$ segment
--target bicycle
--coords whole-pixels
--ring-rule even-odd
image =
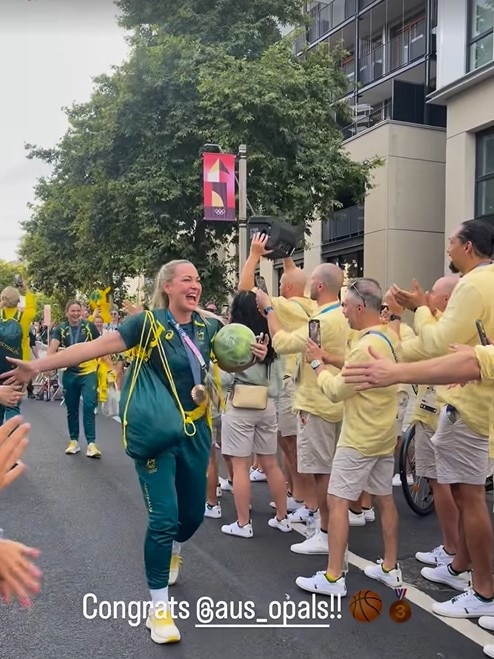
[[[402,441],[399,457],[399,470],[404,496],[408,505],[414,513],[421,516],[425,516],[431,513],[434,509],[433,492],[429,480],[425,477],[417,476],[415,470],[415,425],[411,425],[406,431]],[[408,478],[410,474],[413,476],[413,483],[409,485]]]

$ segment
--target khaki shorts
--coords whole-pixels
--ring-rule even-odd
[[[420,421],[415,424],[415,470],[417,476],[428,478],[437,479],[436,459],[433,445],[431,441],[435,431],[429,426]]]
[[[222,439],[221,448],[222,454],[237,457],[249,457],[254,453],[262,455],[273,455],[277,453],[277,430],[278,430],[275,405],[273,400],[269,398],[266,410],[259,410],[239,409],[235,408],[229,403],[222,419],[222,429],[221,433]]]
[[[278,401],[278,429],[282,437],[295,437],[297,434],[297,413],[293,411],[293,398],[295,389],[295,385],[293,380],[290,376],[283,380],[282,389]]]
[[[315,415],[305,412],[300,412],[298,416],[297,445],[297,473],[322,474],[331,474],[332,464],[341,427],[341,422],[331,423]]]
[[[392,495],[393,490],[392,483],[394,471],[394,455],[370,457],[363,455],[355,449],[348,447],[337,447],[335,454],[328,489],[328,494],[350,501],[356,501],[363,491],[376,496]]]
[[[431,440],[435,454],[438,484],[457,484],[484,485],[491,466],[488,455],[488,437],[477,434],[466,425],[459,415],[456,422],[452,423],[446,412],[446,407],[442,407],[440,414],[437,429]]]

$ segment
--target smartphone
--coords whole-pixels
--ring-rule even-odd
[[[310,320],[308,325],[309,327],[309,338],[321,348],[321,336],[320,321],[317,319]]]
[[[267,288],[265,278],[261,276],[256,276],[255,280],[256,282],[256,287],[261,290],[267,294],[269,294]]]
[[[14,286],[17,288],[21,288],[23,285],[23,281],[21,275],[17,274],[14,278]]]
[[[480,320],[476,320],[476,326],[481,345],[485,346],[489,345],[489,341],[482,321],[479,319]]]

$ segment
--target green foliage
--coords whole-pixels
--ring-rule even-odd
[[[236,227],[227,223],[205,224],[202,220],[202,165],[200,154],[203,144],[212,142],[234,152],[242,142],[248,145],[248,197],[258,212],[279,214],[307,228],[315,217],[328,217],[342,190],[355,196],[365,190],[373,163],[354,164],[345,153],[336,120],[346,109],[336,100],[344,93],[346,84],[338,65],[340,54],[334,57],[323,47],[298,59],[292,55],[290,40],[281,41],[276,22],[301,22],[301,2],[295,0],[182,0],[175,3],[121,0],[125,25],[136,27],[130,59],[110,75],[98,78],[90,101],[68,109],[69,130],[53,150],[28,146],[30,157],[42,159],[54,166],[51,178],[39,181],[31,219],[26,224],[22,251],[35,287],[61,301],[79,291],[87,293],[111,285],[117,303],[125,294],[124,278],[142,274],[152,278],[164,261],[186,257],[195,263],[203,278],[204,298],[226,301],[235,264],[225,259],[225,250],[236,243]]]
[[[26,274],[24,266],[20,264],[0,260],[0,291],[6,287],[15,285],[15,276],[19,274],[21,277],[25,278]]]

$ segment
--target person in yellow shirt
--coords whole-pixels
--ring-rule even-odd
[[[295,385],[294,379],[297,362],[297,354],[288,354],[283,356],[284,366],[282,389],[278,401],[278,441],[284,460],[288,485],[287,502],[287,509],[289,513],[302,506],[304,497],[303,481],[298,473],[296,440],[297,432],[297,415],[293,408]],[[292,332],[306,325],[309,317],[314,313],[317,307],[316,302],[305,296],[307,277],[303,270],[299,269],[291,258],[283,259],[283,271],[280,281],[280,296],[271,297],[271,303],[278,315],[282,327],[287,331]],[[255,272],[261,258],[270,254],[266,247],[268,235],[257,233],[252,238],[250,252],[239,278],[239,290],[257,290],[255,283]],[[254,473],[250,478],[256,478]]]
[[[418,477],[427,478],[433,491],[435,509],[442,537],[442,543],[431,551],[417,552],[415,556],[417,560],[430,566],[421,570],[422,576],[431,581],[445,584],[462,591],[468,583],[469,573],[458,576],[448,569],[449,564],[454,569],[454,558],[459,540],[458,531],[459,513],[453,497],[450,484],[438,483],[436,462],[432,438],[437,429],[441,404],[436,385],[419,385],[416,403],[410,420],[415,426],[415,472]],[[429,306],[436,322],[445,311],[450,298],[459,280],[455,275],[439,278],[434,284],[428,296]]]
[[[343,402],[343,425],[334,458],[328,489],[329,519],[329,558],[326,572],[318,572],[310,578],[298,577],[295,583],[302,589],[320,594],[345,596],[347,592],[344,568],[344,559],[348,541],[349,520],[348,513],[350,505],[365,491],[372,495],[379,509],[384,543],[384,561],[364,569],[366,575],[391,587],[402,586],[402,574],[397,562],[398,540],[398,515],[392,492],[392,481],[394,469],[394,452],[396,440],[396,418],[398,403],[396,386],[356,393],[352,385],[346,384],[341,373],[335,374],[323,364],[322,350],[309,340],[307,358],[316,372],[318,385],[332,404]],[[346,361],[350,363],[370,359],[368,352],[370,346],[379,354],[397,362],[400,356],[400,338],[394,330],[380,322],[382,291],[377,281],[364,278],[355,280],[347,289],[343,304],[343,313],[352,329],[358,331],[358,337],[347,352]]]
[[[290,514],[290,521],[306,522],[310,530],[314,529],[316,512],[319,508],[320,528],[303,542],[291,546],[292,552],[307,554],[326,554],[328,550],[327,528],[328,514],[326,492],[339,434],[343,410],[342,404],[329,401],[319,388],[314,370],[303,358],[309,333],[309,322],[314,319],[319,325],[322,348],[336,358],[344,357],[349,331],[349,326],[342,312],[338,296],[342,286],[344,277],[343,271],[334,264],[321,264],[313,271],[310,281],[310,296],[317,304],[317,310],[305,324],[296,331],[290,332],[284,329],[268,295],[260,290],[256,293],[258,308],[267,318],[274,349],[279,354],[289,354],[298,353],[301,357],[297,370],[293,405],[298,414],[297,443],[297,468],[304,480],[305,506]],[[338,368],[330,366],[331,372],[338,373]]]
[[[6,357],[20,358],[26,361],[30,360],[29,332],[36,312],[36,300],[34,294],[25,289],[23,283],[19,280],[19,288],[8,286],[0,293],[0,373],[4,373],[11,369],[11,365],[6,361]],[[0,423],[20,414],[20,403],[11,407],[0,406]],[[23,310],[19,309],[21,291],[25,297]]]
[[[440,412],[437,431],[433,440],[437,469],[438,482],[450,484],[460,515],[460,537],[455,563],[461,574],[472,567],[473,589],[446,602],[434,605],[433,609],[437,614],[452,617],[478,617],[484,615],[494,615],[494,584],[491,566],[493,531],[485,496],[484,483],[490,471],[488,451],[489,437],[489,418],[494,400],[494,389],[483,382],[470,382],[462,386],[439,390],[441,398],[446,404]],[[494,287],[494,266],[491,261],[494,250],[494,228],[478,219],[462,223],[449,238],[448,254],[451,260],[451,269],[463,275],[454,290],[444,313],[436,323],[428,307],[426,295],[415,281],[412,291],[394,290],[398,301],[415,312],[415,322],[418,338],[405,344],[403,348],[404,360],[410,358],[410,343],[413,351],[418,347],[430,357],[447,354],[452,342],[473,346],[480,343],[475,320],[481,320],[489,337],[494,335],[494,305],[491,300]],[[353,365],[355,371],[354,376],[373,381],[373,364]]]

